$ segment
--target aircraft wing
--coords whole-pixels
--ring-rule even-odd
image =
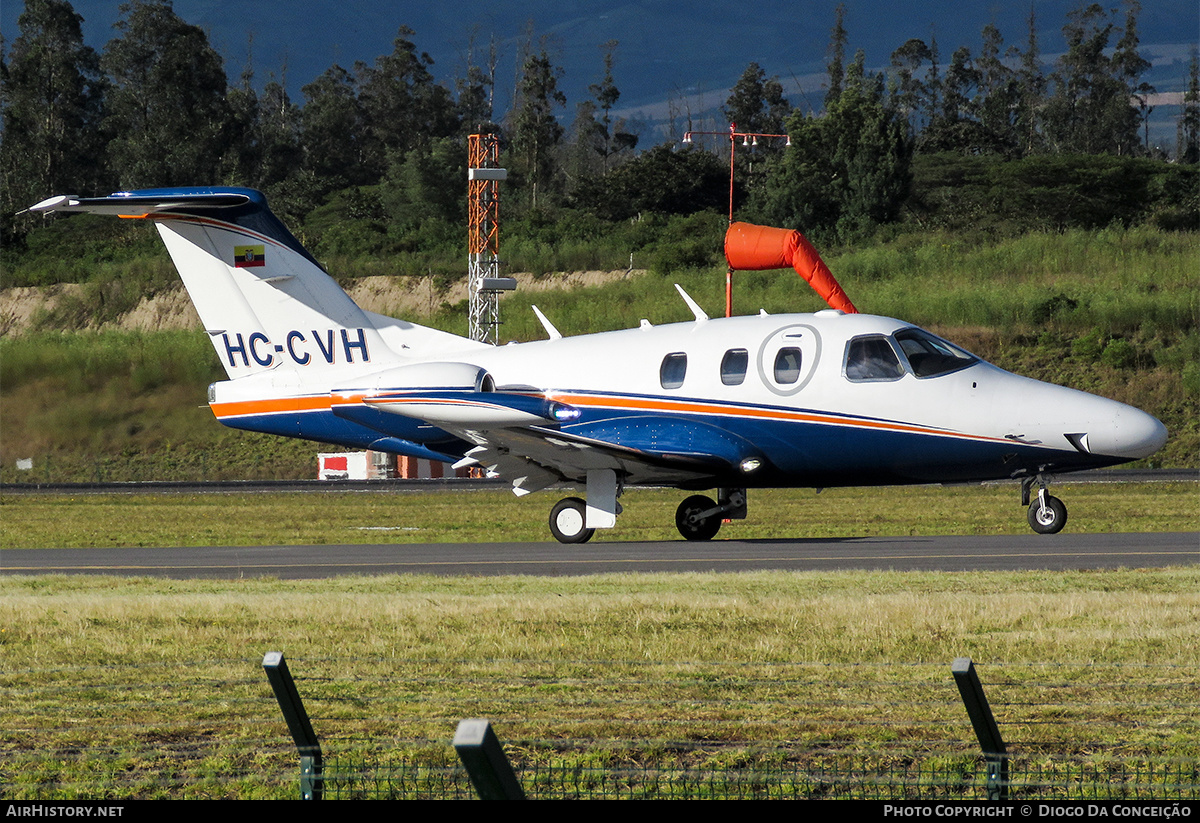
[[[715,455],[658,449],[652,450],[619,444],[606,440],[538,426],[519,428],[465,429],[454,431],[458,436],[475,445],[456,466],[478,465],[511,482],[515,494],[523,495],[562,481],[584,483],[589,470],[612,469],[628,483],[644,485],[701,483],[710,478],[728,474],[734,467],[726,460]]]
[[[511,482],[518,496],[561,482],[585,482],[589,470],[611,469],[627,483],[648,484],[699,485],[738,473],[745,460],[757,460],[756,466],[767,462],[764,455],[750,443],[705,422],[654,415],[621,416],[581,422],[581,409],[552,400],[540,392],[483,391],[441,388],[402,388],[375,390],[345,390],[334,392],[334,413],[354,420],[360,409],[371,409],[429,423],[471,445],[456,467],[479,466]]]

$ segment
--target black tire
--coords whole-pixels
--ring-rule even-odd
[[[1039,534],[1054,534],[1060,532],[1067,522],[1067,510],[1062,501],[1055,497],[1046,495],[1044,508],[1036,497],[1028,509],[1027,517],[1030,527]]]
[[[558,541],[565,544],[582,544],[591,539],[595,530],[585,527],[586,519],[586,503],[578,498],[571,497],[560,500],[552,509],[549,519],[549,524],[551,532]]]
[[[717,504],[708,497],[701,495],[694,495],[684,500],[677,509],[676,518],[677,529],[684,538],[690,541],[704,541],[711,540],[718,532],[722,523],[721,515],[714,515],[702,520],[691,522],[692,515],[714,508]]]

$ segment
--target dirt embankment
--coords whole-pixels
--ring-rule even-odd
[[[432,278],[371,276],[356,279],[347,290],[351,297],[362,309],[386,315],[409,318],[427,316],[444,302],[455,303],[468,298],[466,279],[455,283],[447,290],[441,290]],[[95,326],[99,328],[146,331],[202,328],[200,321],[181,283],[177,288],[146,298],[115,322]],[[79,294],[81,287],[74,284],[61,284],[44,288],[20,287],[0,290],[0,334],[15,335],[30,331],[38,315],[65,298]],[[642,270],[624,271],[619,270],[560,273],[536,277],[526,274],[516,274],[519,292],[532,293],[597,285],[642,274]]]

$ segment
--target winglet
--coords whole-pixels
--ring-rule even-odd
[[[694,300],[686,292],[679,284],[673,284],[693,313],[697,322],[709,320],[709,317]]]
[[[547,318],[536,305],[530,305],[533,311],[545,329],[548,335],[551,340],[561,339],[562,335],[559,331]]]

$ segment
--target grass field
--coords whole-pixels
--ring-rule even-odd
[[[851,752],[881,767],[915,759],[973,769],[971,731],[949,675],[950,660],[968,655],[980,666],[1009,744],[1036,763],[1195,763],[1200,652],[1200,563],[1179,568],[1053,573],[782,572],[479,577],[385,576],[285,582],[270,577],[225,581],[76,576],[0,576],[0,791],[9,799],[164,797],[294,797],[297,763],[259,665],[266,650],[284,651],[328,752],[354,751],[358,762],[414,757],[445,763],[454,725],[464,717],[489,717],[522,768],[779,769]],[[11,495],[0,497],[0,546],[84,546],[459,540],[545,540],[546,494],[517,501],[505,490],[438,493],[127,495]],[[725,527],[729,536],[1025,533],[1015,485],[978,487],[759,492],[751,496],[751,520]],[[1192,530],[1200,520],[1196,483],[1056,485],[1072,507],[1071,530]],[[677,539],[670,523],[678,492],[632,489],[619,528],[596,539]]]
[[[561,496],[552,492],[517,499],[506,489],[378,493],[336,492],[276,494],[36,494],[0,495],[0,548],[29,548],[147,546],[530,541],[550,541],[546,522],[550,506]],[[1025,534],[1028,528],[1016,484],[978,486],[808,490],[751,490],[749,517],[726,525],[718,537],[738,539],[960,534]],[[1068,530],[1079,533],[1189,531],[1200,528],[1200,494],[1195,483],[1064,483],[1052,487],[1069,508]],[[674,525],[674,511],[682,497],[678,491],[631,488],[621,499],[625,509],[615,530],[600,530],[594,540],[645,541],[680,539]]]
[[[101,577],[0,578],[0,755],[5,799],[163,797],[295,797],[297,762],[259,664],[268,650],[284,651],[328,754],[356,750],[361,769],[400,758],[446,763],[454,726],[465,717],[489,717],[521,770],[556,764],[571,774],[581,769],[776,769],[851,755],[886,769],[903,762],[957,761],[968,774],[976,762],[970,726],[949,674],[950,660],[965,655],[976,660],[1013,755],[1039,764],[1193,764],[1197,761],[1195,706],[1200,702],[1200,566],[1174,569],[1059,573],[865,573],[626,574],[567,578],[380,576],[283,583],[277,580],[174,581]]]

